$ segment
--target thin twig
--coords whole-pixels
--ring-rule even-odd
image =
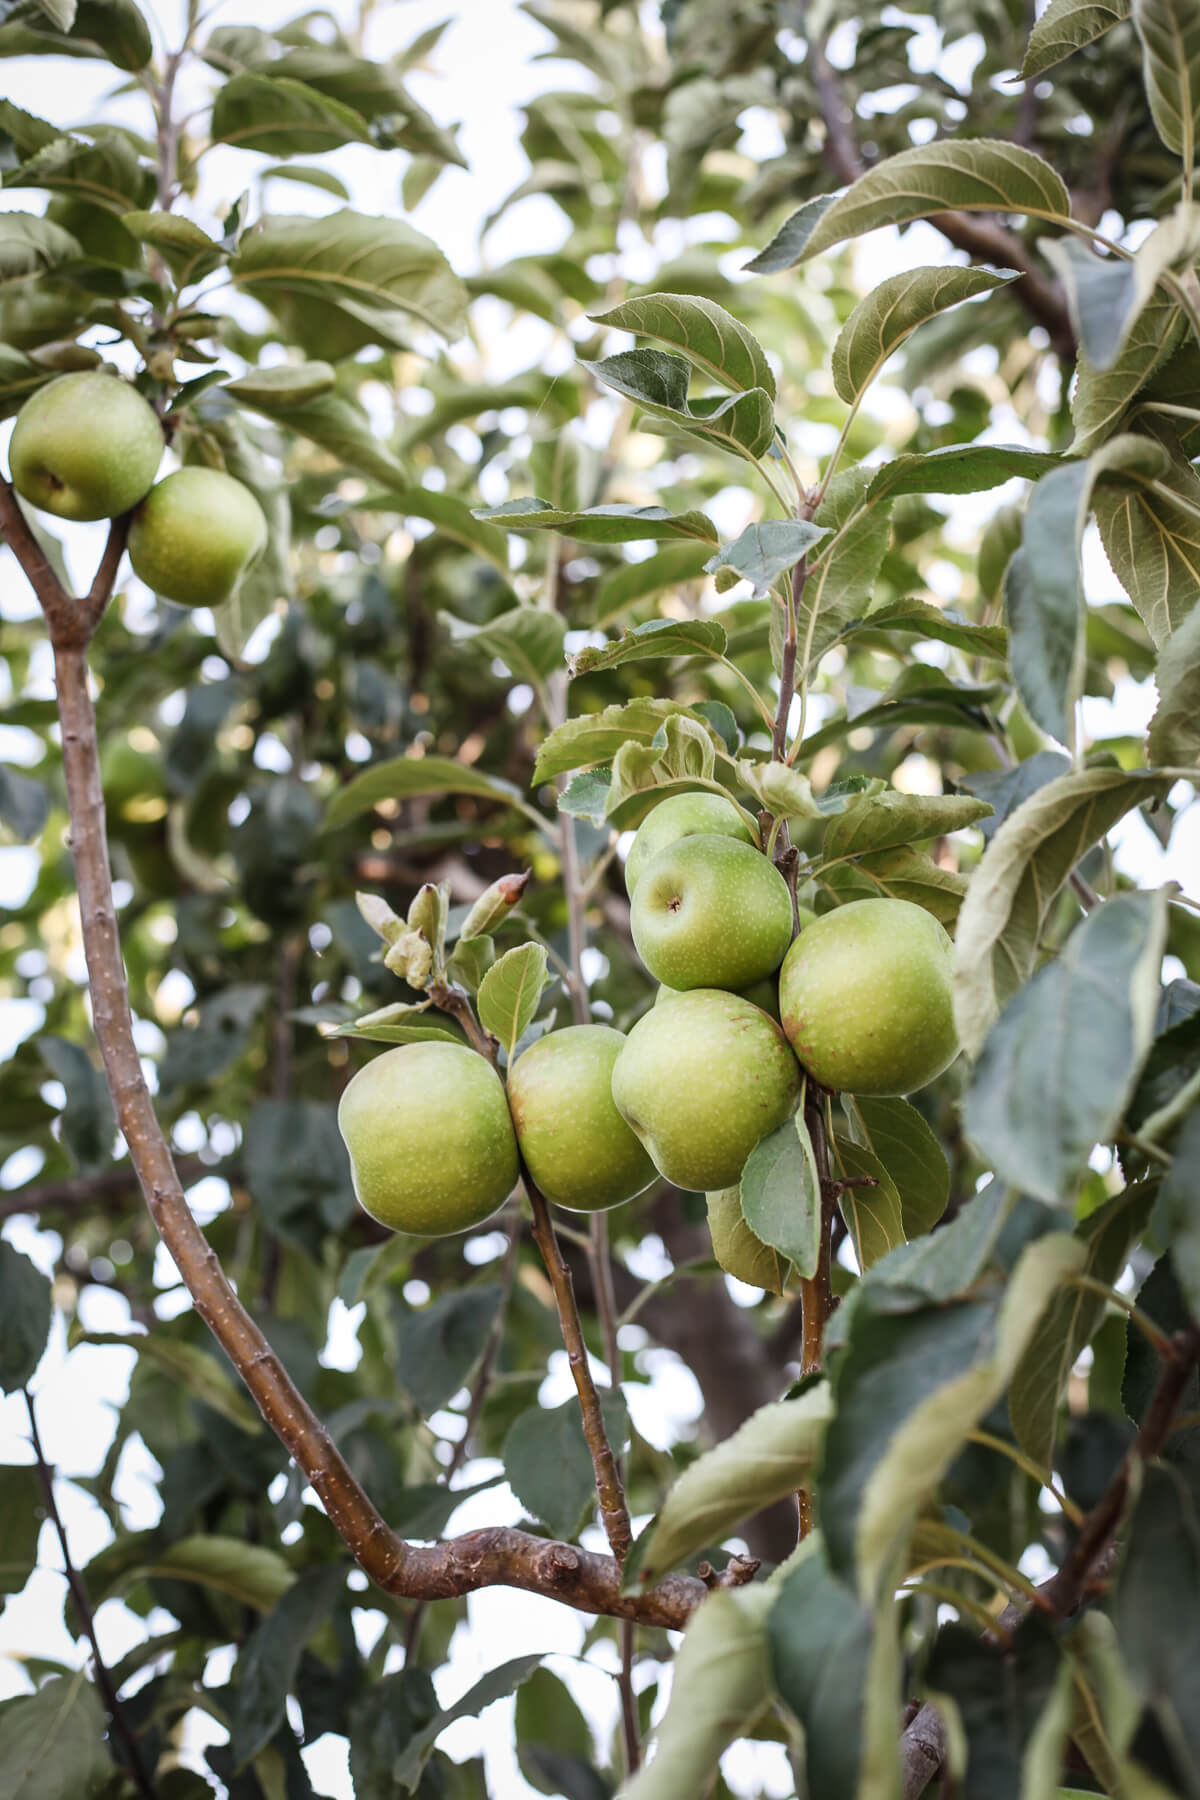
[[[96,1684],[103,1698],[113,1732],[123,1742],[128,1758],[129,1771],[143,1800],[156,1800],[156,1792],[150,1771],[146,1768],[140,1743],[121,1706],[117,1690],[99,1647],[89,1596],[72,1560],[65,1528],[55,1497],[52,1472],[45,1456],[38,1428],[33,1398],[26,1387],[24,1393],[39,1481],[42,1488],[49,1517],[56,1531],[64,1563],[64,1574],[85,1634],[92,1648]]]

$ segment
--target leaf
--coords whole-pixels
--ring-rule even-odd
[[[1149,727],[1146,754],[1151,763],[1168,766],[1200,761],[1200,606],[1196,606],[1162,646],[1155,673],[1160,702]]]
[[[897,847],[974,826],[991,811],[988,803],[962,795],[923,796],[887,791],[849,803],[846,810],[827,826],[822,855],[829,860]]]
[[[367,413],[347,395],[326,392],[305,400],[288,393],[275,398],[261,381],[253,398],[239,390],[239,384],[231,384],[225,389],[242,405],[315,442],[348,467],[394,486],[403,484],[407,475],[403,466],[383,442],[374,435]]]
[[[154,190],[153,175],[126,138],[115,134],[98,135],[94,141],[71,135],[59,136],[39,149],[4,178],[4,187],[36,188],[63,193],[120,215],[148,201]]]
[[[568,1800],[612,1800],[612,1789],[608,1779],[595,1768],[592,1729],[564,1683],[544,1668],[536,1670],[518,1690],[515,1713],[516,1754],[522,1775],[540,1793],[566,1796]]]
[[[768,520],[749,525],[731,544],[721,548],[704,566],[713,575],[724,569],[732,570],[738,577],[752,582],[755,597],[766,597],[776,576],[792,569],[807,553],[810,548],[828,534],[828,528],[799,520]]]
[[[911,1240],[931,1231],[944,1212],[949,1196],[950,1170],[942,1146],[921,1113],[907,1099],[854,1097],[847,1122],[850,1138],[870,1151],[884,1167],[901,1200],[903,1237]]]
[[[966,775],[960,784],[992,804],[993,816],[980,822],[980,829],[986,840],[990,840],[999,826],[1032,794],[1052,780],[1071,771],[1071,759],[1059,751],[1036,751],[1030,758],[1007,768]]]
[[[1164,294],[1151,299],[1128,333],[1127,341],[1109,369],[1095,370],[1081,351],[1077,378],[1071,398],[1071,410],[1075,428],[1074,455],[1087,456],[1118,428],[1126,409],[1154,372],[1167,362],[1178,348],[1186,328],[1178,303]]]
[[[1177,1281],[1193,1317],[1200,1317],[1200,1107],[1194,1107],[1185,1119],[1175,1140],[1173,1161],[1163,1181],[1156,1218],[1161,1218]]]
[[[498,1284],[444,1292],[420,1310],[397,1301],[394,1314],[396,1334],[396,1374],[425,1418],[438,1409],[462,1387],[477,1363],[493,1326],[501,1298]]]
[[[1132,18],[1142,49],[1145,86],[1154,123],[1166,148],[1184,157],[1190,173],[1200,132],[1200,19],[1187,0],[1132,0]]]
[[[401,59],[368,59],[349,55],[339,46],[301,42],[270,65],[271,73],[307,86],[354,111],[371,124],[370,141],[383,149],[405,148],[415,156],[432,157],[440,164],[466,165],[450,131],[442,129],[416,101],[401,80]]]
[[[50,793],[43,783],[6,765],[0,765],[0,817],[19,842],[29,842],[40,835],[50,812]]]
[[[627,741],[649,746],[670,716],[689,710],[678,702],[661,699],[642,698],[570,719],[546,736],[539,748],[532,779],[534,786],[552,780],[555,776],[602,762],[610,762]]]
[[[212,141],[269,155],[282,156],[318,154],[352,143],[369,143],[371,139],[366,120],[353,109],[303,83],[276,73],[258,73],[244,70],[230,77],[218,88],[211,115]]]
[[[85,1332],[73,1336],[72,1341],[101,1346],[119,1346],[129,1348],[158,1366],[169,1378],[199,1401],[250,1435],[260,1434],[263,1428],[261,1418],[240,1384],[236,1383],[216,1357],[200,1346],[176,1339],[172,1340],[157,1332],[139,1334]]]
[[[911,597],[880,608],[851,623],[842,634],[848,636],[862,632],[898,632],[944,642],[973,655],[1003,660],[1007,659],[1008,643],[1007,632],[1000,626],[977,625],[924,601]]]
[[[597,629],[606,629],[623,613],[639,602],[666,590],[701,580],[706,568],[707,552],[705,545],[680,542],[637,562],[623,564],[605,577],[596,588],[594,607],[594,624]]]
[[[900,1313],[893,1311],[887,1286],[864,1281],[856,1298],[847,1341],[833,1366],[835,1413],[828,1429],[817,1495],[832,1568],[846,1580],[854,1579],[863,1602],[872,1602],[913,1522],[969,1434],[1000,1397],[1038,1321],[1060,1285],[1084,1260],[1083,1246],[1064,1233],[1050,1233],[1024,1249],[1006,1287],[973,1299]],[[936,1246],[939,1233],[912,1248]]]
[[[416,757],[407,755],[373,766],[353,780],[334,797],[326,812],[323,829],[332,830],[373,809],[384,801],[423,795],[462,793],[488,798],[510,806],[519,803],[520,795],[515,785],[488,775],[478,769],[441,756]]]
[[[469,625],[447,615],[453,641],[460,644],[470,644],[490,658],[497,658],[505,664],[515,679],[529,682],[536,687],[562,666],[565,622],[560,615],[535,606],[520,606],[498,616],[482,626]]]
[[[219,266],[227,254],[224,248],[191,220],[182,215],[159,211],[134,210],[122,212],[120,221],[125,230],[139,242],[149,245],[159,252],[181,288],[201,280]]]
[[[1071,213],[1069,194],[1057,173],[1040,157],[1016,144],[982,138],[935,141],[886,158],[831,203],[818,209],[811,201],[786,223],[774,242],[749,267],[762,274],[805,262],[843,242],[885,225],[902,225],[947,209],[1011,213],[1066,223]]]
[[[508,1482],[521,1505],[547,1526],[553,1537],[569,1541],[577,1535],[585,1510],[589,1514],[596,1501],[595,1475],[577,1398],[573,1396],[554,1409],[535,1405],[518,1416],[504,1444],[504,1468]],[[600,1398],[606,1433],[614,1455],[620,1457],[630,1434],[625,1404],[619,1391],[605,1390]]]
[[[780,819],[819,819],[824,816],[820,802],[813,794],[809,779],[800,772],[780,762],[754,763],[742,759],[736,766],[738,779],[760,806]]]
[[[968,1293],[998,1262],[997,1248],[1013,1210],[1014,1198],[1002,1182],[991,1180],[962,1206],[953,1219],[939,1230],[899,1248],[877,1263],[864,1278],[862,1286],[887,1285],[912,1297],[907,1311],[917,1308],[926,1300],[940,1303]]]
[[[511,500],[490,509],[475,509],[475,517],[514,530],[553,530],[585,543],[613,544],[648,539],[689,539],[716,546],[718,538],[714,524],[701,512],[674,513],[664,507],[611,504],[574,512],[557,511],[545,501],[535,498]]]
[[[71,31],[56,31],[47,17],[45,24],[27,18],[0,28],[0,56],[35,54],[60,54],[79,57],[102,57],[130,74],[142,69],[152,60],[153,41],[148,25],[134,0],[77,0]]]
[[[1197,1522],[1198,1481],[1196,1471],[1161,1463],[1146,1466],[1134,1511],[1123,1534],[1123,1551],[1112,1609],[1122,1660],[1157,1729],[1158,1740],[1171,1747],[1172,1760],[1187,1758],[1193,1772],[1200,1763],[1200,1693],[1198,1689],[1197,1620],[1200,1603],[1200,1526]],[[1162,1627],[1166,1618],[1174,1623],[1169,1631]]]
[[[1068,1207],[1095,1143],[1110,1140],[1123,1115],[1153,1039],[1166,927],[1166,894],[1121,894],[1102,903],[1071,933],[1057,960],[1047,964],[1011,999],[985,1039],[964,1104],[964,1123],[968,1136],[1002,1179],[1051,1205]]]
[[[605,313],[590,315],[594,323],[651,338],[680,352],[694,367],[734,393],[762,388],[772,400],[775,396],[775,380],[764,350],[752,333],[721,306],[700,296],[658,293],[624,302]]]
[[[767,1705],[771,1688],[765,1624],[776,1594],[770,1587],[760,1584],[710,1594],[690,1620],[675,1658],[671,1694],[667,1710],[655,1731],[655,1752],[623,1790],[622,1800],[681,1800],[706,1793],[724,1751],[733,1740],[743,1735]]]
[[[1043,929],[1057,895],[1081,856],[1133,807],[1164,796],[1170,781],[1140,772],[1094,767],[1051,780],[1030,796],[1000,825],[970,880],[955,936],[954,991],[956,1021],[962,1048],[974,1058],[1005,1000],[1028,979],[1035,965]]]
[[[20,285],[52,273],[62,265],[84,259],[82,247],[71,234],[48,219],[15,211],[2,211],[0,215],[0,297]]]
[[[906,847],[869,854],[824,870],[819,877],[821,885],[831,890],[843,901],[882,897],[900,899],[919,905],[953,932],[967,886],[967,878],[955,871],[943,869],[924,853]]]
[[[1170,634],[1179,628],[1197,601],[1197,569],[1200,565],[1200,519],[1187,508],[1200,506],[1200,478],[1188,464],[1170,463],[1150,483],[1102,483],[1095,496],[1096,523],[1114,571],[1146,625],[1156,646],[1162,648]]]
[[[267,1613],[290,1587],[296,1576],[280,1552],[233,1537],[212,1534],[185,1538],[163,1548],[152,1531],[119,1536],[95,1556],[83,1572],[94,1611],[107,1599],[120,1595],[143,1580],[159,1578],[193,1582],[227,1595],[239,1604]]]
[[[1094,369],[1102,372],[1112,366],[1137,315],[1135,270],[1132,261],[1114,256],[1102,257],[1076,239],[1069,237],[1041,240],[1039,248],[1059,276],[1065,290],[1072,321],[1081,346]]]
[[[747,460],[756,461],[765,454],[774,440],[775,424],[772,395],[759,386],[717,402],[704,400],[688,403],[689,366],[683,358],[664,352],[644,349],[618,353],[600,362],[580,362],[598,381],[635,402],[642,411],[684,433],[698,437]]]
[[[724,1272],[743,1282],[776,1294],[783,1293],[786,1267],[774,1248],[763,1243],[748,1226],[743,1215],[739,1187],[733,1187],[706,1195],[708,1222],[714,1257]]]
[[[1030,35],[1021,71],[1022,79],[1032,80],[1073,52],[1094,41],[1129,16],[1130,0],[1053,0],[1037,21]]]
[[[0,1597],[20,1593],[37,1565],[37,1549],[42,1524],[43,1490],[37,1471],[31,1464],[0,1465]]]
[[[952,1622],[938,1633],[923,1684],[948,1708],[966,1768],[964,1790],[975,1800],[1007,1800],[1019,1793],[1033,1800],[1057,1794],[1057,1779],[1065,1757],[1071,1717],[1072,1675],[1050,1627],[1034,1614],[1020,1623],[1011,1646],[985,1643],[967,1626]],[[1046,1780],[1035,1784],[1032,1772],[1047,1763],[1053,1772]]]
[[[345,183],[329,171],[319,167],[311,167],[288,163],[281,163],[262,170],[259,179],[264,182],[269,179],[284,180],[330,193],[336,198],[348,202],[351,197]]]
[[[1055,1447],[1059,1404],[1073,1365],[1105,1319],[1107,1307],[1104,1297],[1073,1286],[1055,1298],[1040,1321],[1014,1371],[1009,1392],[1009,1414],[1018,1443],[1039,1467],[1050,1469]],[[1133,1188],[1121,1194],[1089,1216],[1076,1231],[1087,1250],[1082,1273],[1105,1284],[1115,1284],[1148,1219],[1153,1190]]]
[[[401,221],[367,216],[347,208],[318,219],[302,216],[266,215],[243,235],[231,266],[233,281],[278,316],[288,330],[295,298],[316,300],[358,329],[358,345],[377,343],[406,349],[415,320],[447,338],[456,338],[462,327],[466,295],[442,254],[429,239]]]
[[[81,1046],[52,1035],[37,1039],[39,1053],[51,1073],[64,1087],[67,1099],[59,1120],[62,1140],[80,1170],[89,1171],[105,1168],[112,1160],[115,1127],[112,1105],[105,1076]]]
[[[912,332],[929,319],[970,298],[1008,285],[1016,276],[971,268],[929,267],[902,272],[883,281],[856,305],[839,334],[832,353],[833,382],[840,399],[854,407],[888,360]]]
[[[531,943],[513,948],[500,957],[483,978],[478,991],[477,1006],[480,1021],[485,1029],[500,1041],[511,1061],[517,1044],[534,1018],[542,995],[551,978],[548,973],[547,952],[542,945]]]
[[[890,539],[890,506],[884,503],[872,504],[868,496],[875,474],[862,465],[834,476],[813,521],[829,533],[811,564],[796,612],[800,646],[797,662],[797,676],[812,670],[838,637],[846,624],[869,611],[878,571]]]
[[[384,495],[370,495],[355,503],[355,509],[393,512],[400,516],[422,518],[435,525],[438,535],[452,539],[492,562],[507,575],[509,565],[508,546],[504,533],[480,519],[465,502],[456,496],[431,489],[407,485]]]
[[[905,1241],[900,1194],[883,1163],[870,1150],[851,1140],[839,1137],[835,1141],[839,1171],[850,1177],[869,1178],[875,1185],[845,1188],[838,1194],[838,1203],[847,1227],[859,1269],[864,1272]]]
[[[475,1717],[496,1701],[512,1694],[540,1665],[542,1657],[538,1654],[515,1658],[490,1671],[453,1705],[439,1713],[424,1728],[409,1739],[396,1758],[392,1768],[392,1780],[410,1794],[416,1791],[426,1764],[437,1740],[450,1725],[460,1718]]]
[[[34,1694],[17,1696],[0,1706],[0,1785],[8,1800],[96,1800],[113,1777],[114,1769],[105,1745],[106,1719],[96,1690],[81,1672],[73,1676],[51,1678]]]
[[[287,1696],[293,1690],[300,1660],[308,1641],[324,1622],[345,1586],[346,1568],[340,1561],[306,1571],[249,1634],[237,1658],[229,1720],[231,1752],[239,1769],[266,1747],[284,1721]]]
[[[52,1320],[51,1284],[32,1261],[5,1241],[0,1240],[0,1316],[5,1322],[0,1337],[0,1390],[10,1394],[25,1386],[33,1377],[46,1347]]]
[[[619,639],[601,647],[586,647],[569,659],[568,672],[572,679],[631,662],[679,656],[720,656],[726,648],[726,634],[720,623],[704,620],[655,620],[632,628]]]
[[[1036,479],[1059,464],[1060,457],[1018,446],[977,444],[973,445],[953,445],[921,454],[900,455],[874,469],[867,493],[872,500],[916,493],[964,494],[984,491],[1016,477]]]
[[[762,1242],[773,1247],[793,1264],[801,1278],[810,1278],[816,1271],[819,1249],[820,1185],[811,1141],[800,1111],[763,1139],[752,1149],[741,1178],[742,1213],[748,1226]]]
[[[268,416],[275,416],[281,409],[314,400],[334,387],[337,373],[328,362],[299,362],[292,362],[256,368],[246,375],[225,384],[225,391],[253,409],[260,399],[266,404]]]

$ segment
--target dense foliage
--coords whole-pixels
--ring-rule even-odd
[[[552,201],[560,247],[463,273],[393,209],[357,210],[334,153],[367,145],[410,212],[464,158],[408,84],[441,54],[439,30],[383,59],[368,1],[354,30],[316,11],[277,31],[201,20],[165,51],[133,0],[22,0],[0,7],[0,56],[53,115],[55,57],[100,58],[144,100],[141,131],[101,118],[70,128],[0,100],[0,392],[7,419],[58,375],[115,362],[164,420],[173,462],[227,472],[258,498],[270,541],[227,604],[197,612],[154,598],[120,563],[128,520],[67,549],[100,565],[92,595],[70,604],[57,521],[0,500],[7,566],[5,832],[37,851],[37,875],[0,930],[0,990],[36,1018],[0,1076],[7,1231],[54,1257],[54,1282],[0,1243],[0,1379],[24,1436],[0,1471],[4,1594],[65,1554],[36,1428],[39,1363],[57,1315],[74,1345],[123,1345],[133,1370],[102,1468],[79,1482],[112,1530],[63,1595],[82,1675],[30,1659],[28,1692],[0,1703],[0,1788],[33,1800],[300,1800],[316,1792],[301,1747],[343,1737],[357,1800],[485,1794],[484,1766],[436,1747],[444,1726],[516,1691],[516,1751],[526,1783],[571,1800],[772,1790],[820,1796],[1047,1800],[1070,1789],[1148,1800],[1199,1794],[1200,917],[1177,883],[1200,749],[1200,207],[1192,199],[1200,103],[1200,22],[1175,0],[986,0],[868,11],[779,0],[528,0],[550,58],[521,135],[529,173],[489,225]],[[656,995],[631,939],[624,838],[668,795],[730,795],[810,917],[878,896],[918,905],[951,933],[959,1060],[911,1099],[806,1091],[796,1114],[755,1147],[739,1185],[707,1197],[665,1183],[590,1221],[520,1189],[480,1231],[431,1239],[387,1233],[358,1208],[336,1117],[339,1095],[380,1046],[455,1039],[507,1068],[541,1034],[590,1017],[628,1032]],[[584,1655],[614,1675],[613,1740],[599,1748],[563,1662],[505,1661],[446,1713],[473,1588],[508,1581],[590,1614]],[[101,865],[106,830],[137,1051],[206,1243],[162,1170],[120,1025]],[[704,1414],[664,1448],[648,1425],[666,1352],[695,1376]],[[133,1531],[113,1490],[131,1440],[153,1459],[161,1512]],[[142,1642],[110,1669],[89,1634],[108,1599],[147,1624]],[[236,146],[246,191],[216,217],[204,157]],[[185,1745],[197,1709],[229,1735],[199,1759]],[[97,1290],[119,1297],[123,1331],[88,1323]],[[717,1766],[736,1738],[775,1745],[758,1760]],[[454,1537],[461,1500],[500,1528]],[[105,807],[95,805],[85,642]],[[347,1308],[356,1354],[325,1351]],[[561,1398],[565,1340],[582,1401]]]

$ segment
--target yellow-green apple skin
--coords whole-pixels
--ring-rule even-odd
[[[904,900],[877,898],[843,904],[806,927],[789,952],[780,971],[781,1022],[802,1065],[825,1087],[870,1096],[904,1095],[924,1087],[946,1069],[959,1051],[952,1007],[951,940],[941,924],[922,908]]]
[[[737,991],[740,997],[752,1003],[778,1022],[779,1018],[778,985],[774,978],[767,978]],[[661,985],[656,990],[654,1005],[658,1006],[686,991]]]
[[[137,576],[162,597],[188,607],[217,606],[230,597],[247,569],[267,544],[267,523],[257,500],[244,485],[221,471],[189,466],[171,474],[151,489],[134,516],[129,538],[129,558]]]
[[[517,1146],[503,1085],[492,1066],[473,1050],[449,1042],[427,1041],[398,1046],[377,1056],[351,1079],[339,1102],[338,1123],[350,1157],[356,1195],[365,1212],[394,1231],[433,1237],[461,1232],[482,1224],[509,1196],[518,1178]]]
[[[716,794],[697,791],[670,796],[654,807],[637,830],[625,863],[625,880],[627,892],[631,900],[644,868],[662,849],[686,836],[714,834],[726,836],[757,848],[758,841],[750,825],[732,802]]]
[[[521,1153],[534,1182],[548,1200],[573,1211],[592,1212],[615,1206],[644,1191],[658,1176],[646,1151],[617,1110],[612,1095],[612,1070],[626,1040],[622,1033],[604,1024],[574,1025],[545,1035],[525,1050],[513,1067],[508,1084],[509,1103]]]
[[[697,988],[655,1006],[634,1025],[613,1069],[612,1090],[617,1109],[640,1139],[662,1175],[681,1188],[708,1192],[734,1186],[755,1143],[779,1127],[795,1109],[800,1089],[800,1071],[781,1028],[759,1008],[733,993]]]
[[[9,447],[10,468],[16,492],[39,509],[69,520],[83,522],[118,517],[135,507],[150,490],[165,447],[159,420],[148,402],[129,383],[97,369],[66,373],[32,395],[18,414]]]
[[[778,968],[792,937],[792,907],[786,882],[768,858],[747,845],[727,836],[709,834],[684,837],[662,849],[642,870],[631,905],[631,927],[636,951],[655,980],[682,991],[703,987],[740,990],[771,975]]]

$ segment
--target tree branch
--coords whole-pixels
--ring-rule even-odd
[[[55,1529],[64,1563],[64,1574],[84,1631],[92,1649],[97,1686],[103,1698],[113,1732],[123,1743],[128,1759],[128,1768],[142,1800],[156,1800],[156,1788],[143,1758],[141,1745],[121,1706],[116,1686],[100,1650],[88,1593],[72,1561],[66,1533],[54,1492],[53,1475],[43,1450],[32,1396],[26,1387],[24,1393],[39,1481],[43,1491],[48,1515]]]
[[[0,481],[0,533],[30,582],[52,632],[64,640],[80,634],[80,622],[75,602],[65,589],[23,513],[14,490],[7,482]]]
[[[1104,1495],[1083,1521],[1078,1534],[1060,1569],[1037,1589],[1036,1609],[1054,1619],[1068,1619],[1085,1601],[1089,1588],[1103,1575],[1114,1554],[1114,1534],[1121,1523],[1134,1467],[1157,1457],[1166,1442],[1189,1378],[1200,1359],[1200,1327],[1193,1326],[1171,1338],[1172,1354],[1166,1359],[1141,1427]],[[936,1706],[924,1704],[900,1737],[902,1800],[918,1800],[940,1768],[947,1749],[944,1725]],[[1013,1603],[1000,1614],[989,1637],[1001,1643],[1020,1625],[1027,1612]]]

